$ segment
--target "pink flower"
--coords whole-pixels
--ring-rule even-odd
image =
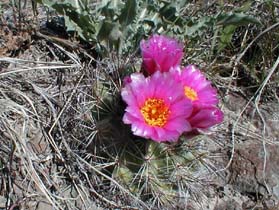
[[[207,107],[209,108],[204,108],[198,111],[197,113],[190,117],[189,121],[191,125],[193,128],[197,128],[206,129],[222,122],[224,117],[224,116],[223,112],[219,109],[215,107]]]
[[[179,65],[182,59],[183,55],[183,46],[174,39],[172,39],[162,35],[153,35],[150,39],[146,40],[142,40],[140,44],[141,52],[143,60],[143,64],[142,65],[144,70],[151,75],[152,74],[156,71],[167,72],[172,67]]]
[[[130,77],[131,76],[125,76],[123,80],[124,85],[125,85],[131,82],[132,81]]]
[[[214,106],[218,104],[217,92],[216,89],[211,86],[211,84],[202,73],[200,70],[193,65],[189,65],[182,69],[182,71],[179,67],[173,68],[172,67],[171,71],[175,76],[176,80],[182,84],[184,88],[184,93],[186,97],[192,101],[194,108],[195,109],[199,109],[203,107],[209,107]]]
[[[192,101],[193,106],[193,110],[192,115],[188,119],[193,129],[206,129],[214,125],[221,123],[223,120],[223,112],[215,106],[218,104],[217,92],[216,89],[211,86],[211,84],[202,73],[202,72],[193,65],[188,65],[182,70],[178,67],[171,68],[170,72],[175,78],[177,82],[181,83],[184,88],[184,93],[185,97]]]
[[[140,136],[151,139],[158,142],[169,141],[176,141],[183,132],[191,131],[191,127],[187,119],[192,113],[192,106],[191,101],[184,97],[183,92],[183,87],[180,85],[172,78],[170,73],[162,73],[158,71],[146,78],[141,73],[135,73],[130,75],[131,82],[126,84],[121,93],[123,99],[127,105],[123,119],[124,124],[131,124],[131,128],[134,135]]]

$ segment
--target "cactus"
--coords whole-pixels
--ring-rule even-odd
[[[114,87],[115,81],[99,80],[94,89],[94,96],[97,102],[92,110],[92,114],[96,122],[96,129],[97,133],[94,140],[94,156],[99,157],[97,161],[104,173],[116,181],[133,195],[146,203],[149,207],[168,208],[177,208],[178,202],[182,199],[188,199],[189,195],[193,191],[192,188],[197,182],[198,176],[203,169],[202,160],[206,154],[198,145],[202,143],[199,136],[189,140],[182,136],[178,142],[170,143],[160,143],[139,137],[132,134],[130,126],[123,123],[122,119],[126,105],[121,99],[119,90],[122,89]],[[102,166],[107,165],[107,167]]]
[[[203,159],[208,152],[202,150],[199,146],[202,142],[199,135],[190,140],[186,138],[185,133],[194,132],[198,129],[204,130],[223,121],[223,113],[217,106],[218,102],[217,91],[206,78],[201,71],[191,64],[182,69],[179,65],[183,54],[183,47],[175,40],[159,35],[155,35],[146,41],[141,41],[141,48],[143,60],[142,66],[145,72],[135,74],[137,68],[127,68],[119,67],[117,71],[112,71],[98,75],[98,78],[106,78],[102,80],[97,79],[95,90],[96,104],[92,113],[96,120],[97,137],[100,137],[99,141],[95,140],[96,157],[100,157],[101,166],[109,181],[119,183],[118,187],[123,186],[122,190],[131,194],[133,198],[139,199],[150,207],[169,208],[178,208],[180,200],[188,199],[189,195],[196,191],[197,178],[204,170]],[[177,51],[176,59],[163,68],[166,60]]]
[[[189,148],[188,142],[184,140],[177,144],[164,144],[151,141],[142,141],[141,139],[137,139],[134,143],[135,145],[130,144],[124,147],[120,155],[118,163],[115,167],[112,176],[130,190],[130,191],[143,200],[148,203],[156,203],[162,206],[174,206],[180,196],[180,188],[189,189],[191,182],[195,179],[195,175],[201,166],[198,156],[202,157],[198,150]]]
[[[114,164],[106,169],[106,173],[134,195],[144,201],[150,206],[154,205],[160,207],[172,206],[177,206],[177,201],[187,194],[202,167],[201,161],[204,154],[200,149],[192,145],[199,141],[198,136],[196,141],[193,139],[190,141],[182,137],[179,142],[170,144],[166,143],[160,143],[134,136],[130,131],[130,127],[122,123],[123,112],[124,108],[120,101],[120,97],[118,96],[111,100],[102,100],[110,103],[101,107],[102,113],[99,112],[99,116],[102,116],[97,123],[98,137],[99,144],[94,146],[99,151],[96,155],[101,157]],[[113,109],[104,113],[109,106]]]

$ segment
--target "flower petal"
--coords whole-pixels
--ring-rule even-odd
[[[223,112],[219,109],[215,107],[209,107],[211,108],[206,108],[202,109],[189,119],[189,121],[193,128],[208,128],[214,125],[221,123],[223,120],[224,116]]]
[[[145,70],[150,75],[157,71],[166,72],[168,72],[170,68],[174,66],[179,65],[182,59],[183,55],[183,46],[174,39],[161,35],[153,35],[150,39],[141,41],[140,45],[143,62],[142,66]]]
[[[146,78],[138,73],[130,75],[131,81],[125,85],[121,92],[121,95],[123,99],[127,104],[123,118],[123,122],[126,124],[131,124],[131,129],[134,135],[141,136],[145,138],[149,138],[155,141],[161,142],[164,141],[176,141],[182,133],[191,129],[190,124],[187,119],[192,113],[193,108],[192,106],[192,102],[185,98],[183,88],[181,84],[176,82],[174,75],[170,72],[162,73],[158,71]],[[144,112],[142,111],[142,107],[144,107]],[[161,116],[163,112],[163,116]]]

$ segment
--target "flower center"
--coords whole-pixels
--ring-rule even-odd
[[[166,124],[170,112],[169,108],[162,99],[150,98],[151,99],[147,99],[144,104],[141,108],[140,110],[146,123],[151,126],[155,126],[162,127]]]
[[[187,86],[185,86],[184,89],[184,93],[186,97],[193,101],[197,100],[198,98],[197,92],[193,89]]]

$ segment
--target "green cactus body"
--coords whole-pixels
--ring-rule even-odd
[[[124,124],[122,121],[123,114],[126,106],[121,99],[115,88],[111,88],[109,84],[101,82],[93,89],[97,91],[93,94],[97,100],[96,106],[92,109],[92,115],[95,119],[97,133],[94,140],[94,152],[96,156],[100,157],[100,165],[106,164],[110,167],[103,167],[103,172],[149,206],[159,206],[172,209],[177,203],[183,196],[187,196],[192,191],[191,187],[197,184],[197,180],[200,173],[203,169],[202,159],[208,154],[199,147],[203,141],[201,135],[190,140],[185,137],[181,137],[178,142],[172,143],[160,143],[132,135],[130,126]],[[106,178],[102,178],[104,183],[110,182]]]
[[[179,197],[179,186],[189,187],[191,180],[195,179],[191,173],[199,169],[201,165],[197,157],[199,151],[188,150],[185,141],[178,145],[164,144],[151,141],[145,141],[145,148],[141,147],[136,147],[140,150],[137,151],[133,148],[125,147],[119,157],[119,162],[115,167],[112,174],[113,178],[117,180],[129,189],[133,193],[145,201],[151,201],[156,199],[164,206],[172,203],[175,199]]]

